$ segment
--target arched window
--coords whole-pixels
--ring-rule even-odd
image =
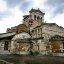
[[[37,18],[38,22],[39,20],[39,15]]]
[[[42,21],[42,16],[41,18],[41,23]]]
[[[36,15],[34,15],[34,20],[36,20]]]

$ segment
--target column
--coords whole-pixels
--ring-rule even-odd
[[[14,45],[15,41],[11,41],[11,50],[9,50],[13,53],[15,50],[14,51],[15,47]]]

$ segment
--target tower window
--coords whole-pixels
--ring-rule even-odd
[[[38,15],[37,20],[39,20],[39,16]]]
[[[29,22],[30,27],[31,26],[32,26],[33,21],[31,19]]]
[[[41,20],[42,22],[42,18],[41,16]]]
[[[34,15],[34,20],[36,20],[36,15]]]

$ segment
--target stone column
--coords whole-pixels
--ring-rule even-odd
[[[12,40],[11,43],[11,50],[9,50],[13,53],[15,48],[14,45],[15,41]]]

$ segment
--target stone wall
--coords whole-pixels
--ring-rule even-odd
[[[9,28],[7,30],[8,34],[10,32],[14,32],[18,33],[23,32],[28,32],[28,27],[24,24],[19,24],[19,25],[15,27]]]

